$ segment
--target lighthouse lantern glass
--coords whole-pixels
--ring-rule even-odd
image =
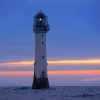
[[[38,31],[39,32],[45,32],[49,31],[49,28],[47,16],[43,13],[41,12],[40,12],[35,16],[34,21],[34,27],[33,28],[34,32]]]

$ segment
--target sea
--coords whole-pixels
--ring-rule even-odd
[[[46,89],[33,89],[30,87],[24,87],[26,86],[22,87],[21,86],[19,87],[0,87],[0,100],[100,100],[100,86],[51,86],[50,88]]]

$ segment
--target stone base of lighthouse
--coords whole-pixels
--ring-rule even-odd
[[[47,78],[43,76],[42,76],[39,78],[36,77],[35,72],[34,73],[34,77],[32,87],[32,89],[42,89],[49,88],[49,85],[48,78]]]

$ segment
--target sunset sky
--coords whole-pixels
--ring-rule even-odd
[[[34,16],[39,10],[42,10],[48,17],[49,24],[50,26],[50,30],[47,34],[47,51],[48,65],[49,75],[57,75],[61,77],[59,80],[63,80],[61,75],[69,75],[73,78],[70,81],[72,84],[74,79],[75,84],[81,85],[80,84],[86,85],[86,84],[97,85],[100,84],[100,0],[0,0],[0,78],[1,80],[4,76],[9,74],[10,76],[15,74],[16,71],[16,75],[27,75],[32,76],[34,57],[34,33],[32,30],[32,28]],[[52,85],[54,80],[53,80],[51,76],[49,76],[51,81]],[[91,83],[91,81],[96,81],[92,84]],[[66,76],[66,79],[70,79],[68,78],[70,77]],[[83,81],[78,81],[82,78]],[[74,77],[77,77],[75,81]],[[85,82],[89,82],[90,83],[85,83]],[[2,84],[4,83],[0,83],[0,85]],[[66,85],[65,82],[64,85]],[[63,81],[62,84],[63,86]],[[84,80],[84,84],[83,83]]]

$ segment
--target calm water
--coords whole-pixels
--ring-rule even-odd
[[[54,86],[48,89],[38,90],[31,89],[31,87],[0,87],[0,100],[100,100],[100,86],[96,87],[97,86],[71,86],[67,87],[69,86],[57,87],[58,86],[54,87]]]

